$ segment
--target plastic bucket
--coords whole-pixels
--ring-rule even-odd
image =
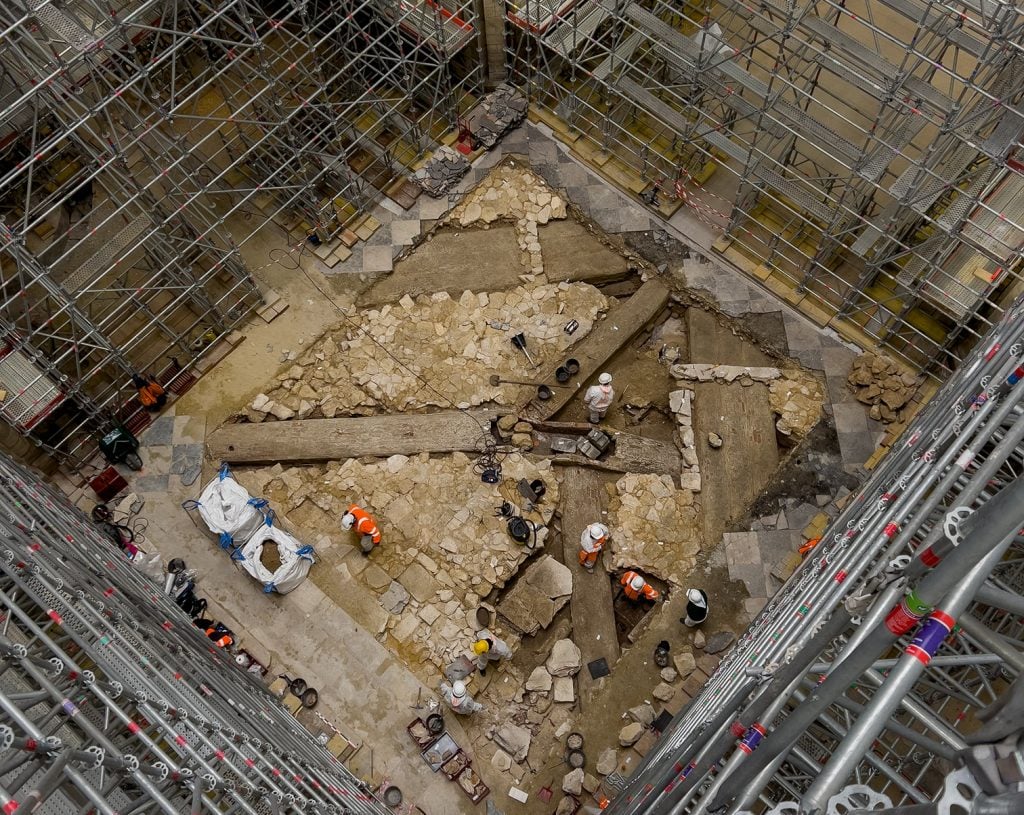
[[[568,371],[570,375],[578,373],[580,369],[580,364],[578,360],[574,358],[568,358],[564,364],[564,368]]]
[[[537,396],[541,401],[545,401],[550,400],[553,394],[551,388],[545,385],[540,385],[537,389]]]
[[[555,372],[555,377],[558,383],[566,383],[570,378],[571,374],[569,370],[565,367],[558,367]]]

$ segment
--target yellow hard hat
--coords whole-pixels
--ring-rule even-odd
[[[473,652],[477,655],[481,655],[488,652],[490,648],[488,641],[484,639],[475,641],[472,647]]]

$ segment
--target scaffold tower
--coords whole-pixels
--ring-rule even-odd
[[[610,815],[708,815],[878,813],[885,815],[1017,811],[1024,797],[1017,786],[1016,804],[997,801],[982,809],[960,808],[996,795],[962,759],[971,747],[986,769],[985,747],[1009,738],[1004,755],[1020,757],[1019,697],[1024,667],[1024,411],[1024,304],[1019,299],[911,424],[873,474],[748,629],[691,703],[680,712],[608,809]]]
[[[546,122],[580,159],[670,219],[678,210],[716,236],[715,249],[822,325],[828,324],[861,346],[881,345],[918,368],[942,376],[956,365],[1020,292],[1024,222],[1024,166],[1020,150],[1024,124],[1024,8],[1009,2],[930,0],[763,0],[685,0],[509,0],[507,54],[511,76],[528,90],[537,121]]]
[[[113,4],[91,0],[15,0],[0,7],[0,383],[5,392],[0,418],[74,466],[92,456],[98,433],[139,413],[130,376],[138,372],[175,389],[189,386],[197,362],[261,304],[261,295],[238,250],[271,221],[287,244],[330,242],[386,194],[409,207],[407,171],[452,132],[482,86],[483,68],[474,5],[453,0],[356,0],[296,2],[289,0],[122,0]]]
[[[73,506],[30,472],[0,454],[0,642],[0,806],[6,812],[92,812],[108,814],[152,811],[170,815],[231,812],[253,815],[287,811],[339,815],[384,815],[391,812],[272,697],[260,681],[212,644],[155,582],[141,572]]]

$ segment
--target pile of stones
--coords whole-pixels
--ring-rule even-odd
[[[510,538],[503,519],[495,517],[495,487],[482,483],[470,458],[463,454],[431,457],[425,453],[412,457],[397,455],[370,463],[350,460],[318,466],[284,468],[280,465],[239,470],[235,475],[252,493],[267,497],[309,541],[317,539],[318,564],[309,577],[327,596],[370,594],[380,601],[371,617],[356,620],[391,645],[426,682],[436,683],[440,669],[465,651],[477,629],[476,612],[493,588],[503,586],[518,570],[530,552]],[[558,480],[552,476],[550,461],[532,462],[515,453],[502,460],[503,475],[513,480],[542,478],[547,485],[546,497],[534,512],[539,521],[547,524],[558,502]],[[359,553],[354,534],[342,531],[337,521],[352,502],[363,506],[376,517],[384,540],[367,559]],[[498,627],[492,629],[514,648],[519,640],[515,633]]]
[[[514,221],[518,244],[523,253],[520,261],[535,274],[543,274],[543,263],[538,234],[538,226],[567,216],[566,203],[558,194],[552,191],[539,176],[510,162],[496,168],[449,213],[448,223],[463,226],[479,223],[486,226],[499,219]]]
[[[487,149],[493,147],[507,131],[517,126],[525,118],[528,104],[526,97],[516,88],[503,82],[491,93],[483,98],[481,105],[484,115],[474,121],[474,135],[479,145]]]
[[[413,178],[426,193],[432,197],[439,198],[445,195],[470,170],[470,163],[461,153],[447,146],[440,146],[433,154],[423,167],[418,170],[413,174]]]
[[[525,333],[532,356],[541,366],[562,359],[566,350],[590,332],[596,319],[609,307],[606,297],[589,284],[530,284],[506,292],[476,293],[466,291],[456,300],[444,292],[413,298],[405,294],[398,305],[360,311],[350,321],[329,329],[253,400],[244,414],[250,422],[373,414],[381,410],[404,411],[432,406],[464,409],[485,403],[511,405],[521,401],[526,392],[521,385],[490,385],[490,375],[497,373],[512,380],[532,377],[525,355],[511,344],[510,337],[517,330]],[[573,336],[563,332],[569,314],[580,324]]]
[[[824,388],[820,380],[812,374],[798,370],[784,371],[782,378],[774,380],[769,384],[769,403],[772,409],[780,417],[776,422],[776,429],[782,435],[798,440],[804,437],[817,423],[821,417],[825,396]]]
[[[905,421],[904,409],[913,397],[918,385],[918,379],[911,373],[902,370],[891,360],[878,354],[866,353],[854,360],[847,382],[858,401],[870,407],[869,415],[873,419],[887,423]]]
[[[702,543],[702,526],[693,492],[676,488],[670,476],[650,474],[627,474],[607,488],[610,496],[608,524],[611,532],[611,559],[615,569],[634,567],[680,586],[693,568]]]

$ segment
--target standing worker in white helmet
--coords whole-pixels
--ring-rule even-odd
[[[580,543],[579,562],[588,572],[592,572],[603,548],[609,538],[609,530],[604,524],[594,523],[587,526],[582,533]]]
[[[600,374],[597,385],[590,386],[585,393],[584,402],[589,411],[589,420],[593,425],[602,421],[613,402],[615,394],[611,384],[612,378],[610,373],[605,372]]]
[[[707,595],[703,590],[697,589],[688,589],[686,593],[687,598],[686,613],[685,617],[680,618],[681,622],[688,627],[697,627],[706,620],[708,613]]]
[[[442,697],[449,708],[454,712],[461,715],[469,715],[484,709],[483,705],[475,701],[472,696],[468,693],[464,682],[456,681],[450,685],[446,682],[442,682],[439,689]]]

